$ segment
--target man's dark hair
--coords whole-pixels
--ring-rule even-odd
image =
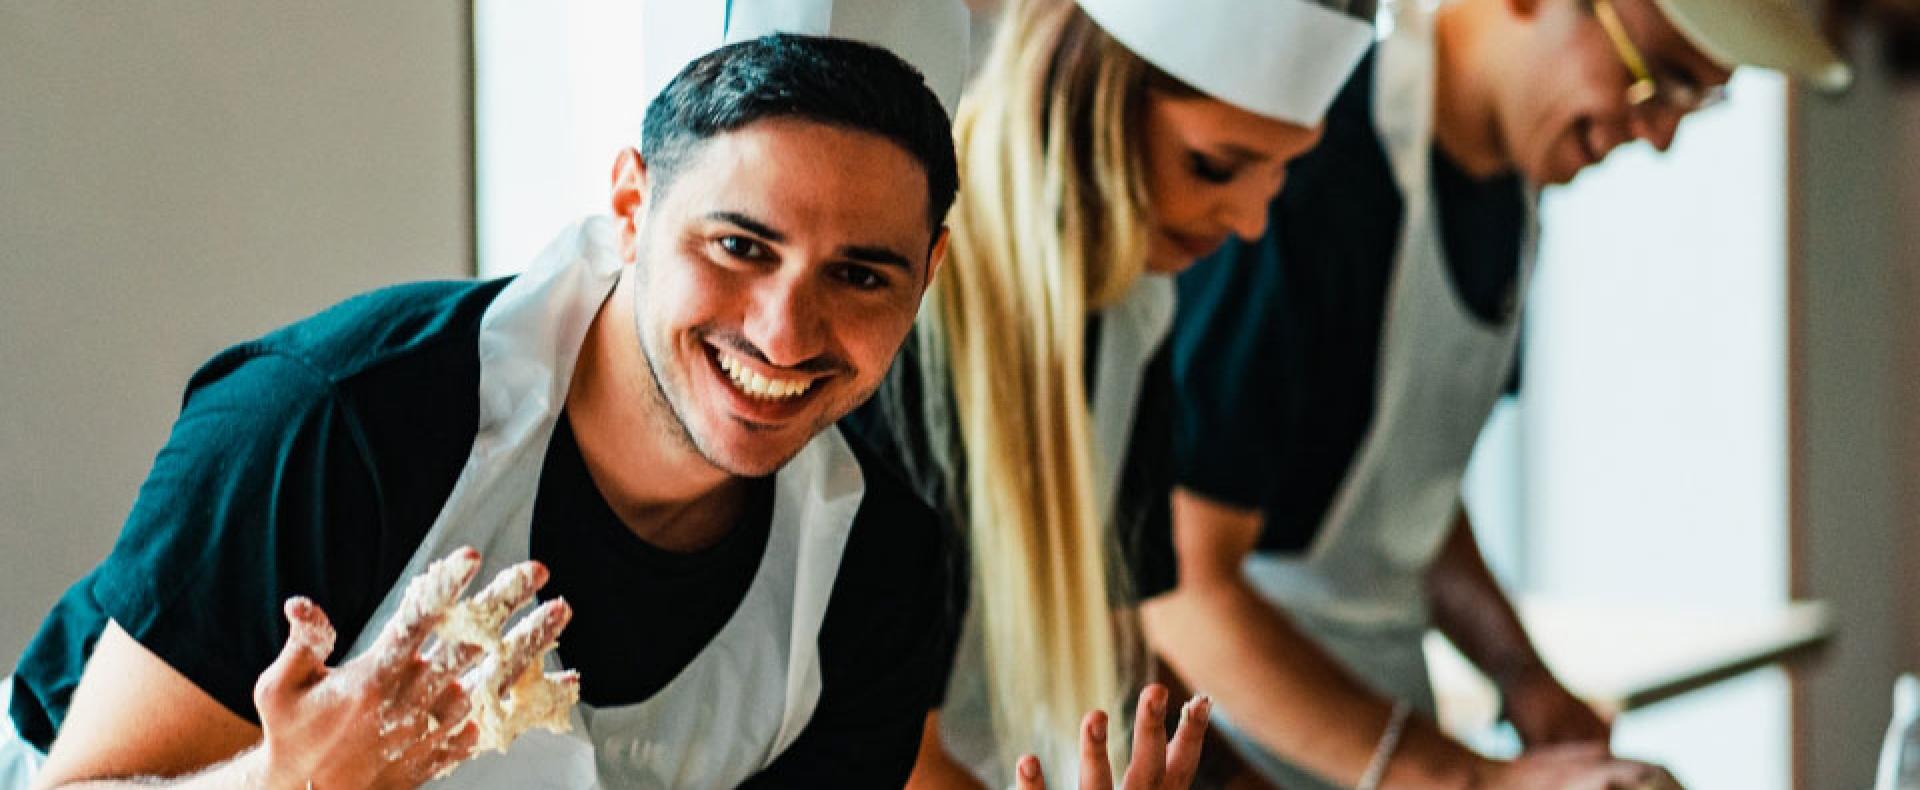
[[[950,120],[916,68],[882,48],[850,40],[791,34],[775,34],[727,45],[692,62],[675,76],[646,109],[641,150],[656,196],[695,149],[708,138],[771,118],[797,118],[879,135],[901,146],[922,166],[927,176],[929,220],[936,231],[943,221],[957,191],[957,171]]]

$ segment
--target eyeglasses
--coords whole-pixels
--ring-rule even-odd
[[[1617,11],[1610,0],[1589,0],[1596,16],[1612,43],[1619,58],[1635,79],[1626,90],[1627,103],[1636,108],[1649,108],[1656,103],[1683,114],[1724,102],[1726,94],[1724,85],[1703,86],[1684,78],[1657,79],[1647,65],[1640,49],[1634,45]]]

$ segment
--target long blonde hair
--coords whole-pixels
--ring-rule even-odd
[[[1100,30],[1071,0],[1009,2],[990,53],[957,112],[955,130],[964,187],[951,217],[952,245],[920,327],[929,420],[956,419],[966,463],[941,462],[952,491],[961,491],[972,564],[972,600],[984,640],[988,693],[997,743],[1016,750],[1072,756],[1080,715],[1093,707],[1115,710],[1141,675],[1138,644],[1124,624],[1129,581],[1094,492],[1093,444],[1087,395],[1085,327],[1089,313],[1117,302],[1146,270],[1148,201],[1138,131],[1149,86],[1192,91],[1151,67]],[[951,418],[938,402],[951,386]]]

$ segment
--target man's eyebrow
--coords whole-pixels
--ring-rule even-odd
[[[706,215],[706,219],[730,223],[774,243],[782,243],[787,239],[784,234],[753,218],[740,213],[728,211],[716,211]]]
[[[859,262],[898,267],[911,272],[914,266],[906,256],[884,247],[855,245],[842,247],[839,251],[842,257]]]

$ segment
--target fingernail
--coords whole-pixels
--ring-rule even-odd
[[[1020,774],[1023,779],[1030,780],[1036,779],[1038,773],[1037,758],[1030,755],[1024,757],[1019,761],[1018,768]]]
[[[1091,734],[1095,741],[1100,742],[1104,742],[1107,734],[1107,723],[1105,715],[1095,717],[1091,727]]]
[[[1205,719],[1210,712],[1211,706],[1211,696],[1201,695],[1194,700],[1194,715],[1199,718]]]
[[[1164,717],[1165,693],[1150,688],[1148,700],[1148,715],[1155,719],[1160,719]]]

